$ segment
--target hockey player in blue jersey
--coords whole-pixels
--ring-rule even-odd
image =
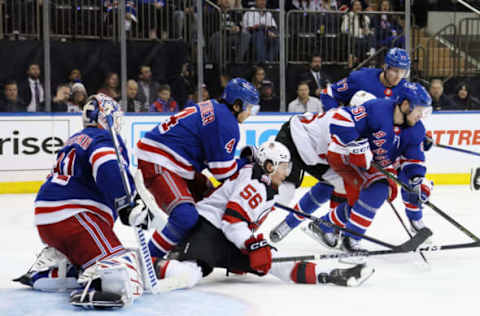
[[[426,169],[424,162],[423,140],[425,136],[425,128],[421,120],[431,112],[431,97],[421,84],[404,82],[400,87],[399,98],[395,100],[373,99],[359,106],[339,108],[336,112],[335,117],[329,125],[329,132],[332,140],[328,147],[327,159],[330,166],[343,178],[347,194],[348,202],[340,205],[321,218],[337,225],[348,228],[362,234],[368,229],[377,211],[387,199],[393,199],[396,194],[396,185],[389,184],[384,175],[371,165],[372,159],[384,168],[392,167],[400,170],[400,178],[412,188],[413,194],[402,189],[402,197],[407,207],[407,215],[414,229],[419,230],[425,226],[422,220],[422,204],[429,199],[433,183],[425,178]],[[313,229],[326,246],[335,247],[339,241],[338,233],[322,224],[311,223]],[[350,251],[359,250],[359,238],[345,233],[342,243],[343,249]]]
[[[119,216],[124,224],[129,225],[149,227],[151,214],[140,197],[136,196],[134,206],[130,205],[123,186],[114,144],[107,125],[106,116],[113,116],[114,126],[118,130],[121,113],[117,101],[99,93],[90,97],[83,109],[83,129],[70,137],[63,148],[57,154],[57,160],[45,183],[41,187],[35,199],[35,223],[41,239],[47,246],[41,253],[32,267],[26,274],[15,280],[39,290],[52,291],[86,287],[72,293],[71,303],[77,306],[88,307],[120,307],[128,304],[143,294],[143,280],[136,253],[124,247],[113,230],[114,223]],[[128,174],[132,190],[135,194],[135,185],[128,169],[129,162],[126,146],[118,136],[122,155],[122,161]]]
[[[259,111],[259,94],[252,84],[241,78],[235,78],[229,81],[221,98],[217,100],[211,99],[186,108],[158,125],[145,135],[137,144],[138,167],[142,172],[147,189],[153,194],[157,203],[169,216],[167,225],[160,231],[155,231],[149,243],[149,247],[153,257],[161,258],[180,242],[197,222],[198,214],[194,204],[212,191],[212,186],[208,178],[200,172],[207,168],[216,179],[222,181],[235,174],[241,162],[236,160],[234,156],[240,135],[239,124]]]
[[[392,48],[387,53],[385,57],[385,64],[383,69],[373,68],[363,68],[357,71],[352,72],[349,76],[327,87],[320,96],[325,111],[342,105],[349,105],[352,97],[356,92],[362,90],[372,94],[378,98],[395,99],[401,89],[402,84],[406,82],[405,78],[407,77],[410,67],[410,59],[406,50],[399,48]]]

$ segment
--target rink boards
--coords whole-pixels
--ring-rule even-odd
[[[81,115],[76,113],[61,113],[45,114],[41,113],[21,114],[0,114],[0,193],[19,193],[36,192],[48,173],[55,160],[55,151],[62,147],[68,137],[82,128]],[[436,142],[473,151],[480,152],[480,112],[443,112],[434,114],[424,122],[427,128]],[[458,152],[435,147],[426,153],[427,159],[428,176],[437,184],[462,185],[468,184],[470,169],[474,167],[480,166],[480,160],[478,156]],[[292,115],[283,113],[269,113],[268,115],[262,114],[250,118],[241,125],[241,140],[237,147],[237,151],[245,145],[258,145],[275,136],[283,123]],[[134,154],[134,145],[145,133],[168,116],[152,113],[126,114],[123,119],[122,134],[130,151],[132,167],[136,168],[136,160]],[[317,181],[308,175],[302,185],[311,186]]]

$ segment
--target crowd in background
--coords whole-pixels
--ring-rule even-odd
[[[270,11],[232,11],[231,9],[253,8],[258,9],[278,9],[278,0],[216,0],[222,14],[223,23],[216,25],[208,38],[207,59],[216,64],[221,58],[221,50],[232,46],[236,48],[234,63],[248,61],[241,66],[246,70],[242,75],[252,82],[260,92],[262,111],[280,111],[279,86],[273,78],[269,78],[270,62],[278,59],[279,51],[278,26]],[[353,37],[356,55],[349,56],[348,70],[352,69],[354,65],[374,54],[381,47],[404,46],[403,34],[404,16],[381,14],[371,17],[361,12],[376,11],[387,12],[404,10],[404,0],[286,0],[286,10],[331,11],[344,11],[338,32],[349,33]],[[176,76],[167,82],[155,82],[151,65],[141,65],[135,77],[129,78],[126,84],[127,98],[124,110],[130,112],[176,112],[191,104],[219,96],[217,92],[222,89],[210,89],[203,83],[201,95],[197,95],[196,77],[191,64],[187,61]],[[336,72],[326,70],[322,63],[322,51],[308,56],[305,69],[299,68],[294,75],[288,77],[287,112],[320,111],[322,106],[318,96],[329,84],[341,79]],[[120,76],[117,72],[97,73],[104,78],[103,85],[92,91],[87,91],[81,71],[75,68],[65,75],[64,80],[53,87],[51,111],[56,112],[80,112],[91,93],[103,93],[117,100],[121,98]],[[31,63],[21,81],[9,80],[3,83],[0,101],[0,112],[45,112],[45,94],[40,63]],[[442,79],[434,79],[428,82],[435,110],[480,109],[480,102],[475,95],[477,88],[468,81],[460,81],[446,93]],[[183,20],[187,14],[194,14],[195,8],[187,5],[188,1],[162,0],[146,0],[141,2],[162,10],[171,1],[171,7],[178,9],[171,12],[176,36],[181,37]],[[131,28],[132,23],[141,23],[137,18],[140,8],[127,7],[127,21]],[[447,10],[457,4],[447,1],[430,1],[429,10],[437,8]],[[233,76],[222,68],[218,81],[222,87]],[[162,38],[161,30],[147,28],[144,32],[152,39]],[[114,1],[102,1],[108,13],[113,12],[119,3]],[[421,1],[416,4],[419,11],[416,23],[422,24],[422,14],[427,12]],[[245,58],[250,49],[254,59]],[[224,32],[225,38],[221,40],[220,32]],[[374,64],[368,66],[381,66],[381,62]]]

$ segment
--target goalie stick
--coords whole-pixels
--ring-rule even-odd
[[[428,206],[453,225],[457,228],[476,242],[480,242],[480,238],[479,238],[474,234],[447,214],[440,209],[432,203],[430,201],[426,201],[424,204]],[[386,170],[373,160],[371,164],[382,173],[389,178],[398,184],[404,189],[409,192],[413,192],[413,190],[407,185],[400,181],[397,177]]]
[[[152,261],[151,255],[149,250],[144,232],[140,227],[133,227],[134,232],[139,246],[140,256],[140,262],[143,269],[146,289],[155,295],[159,292],[158,283]],[[117,159],[117,164],[121,174],[122,182],[129,202],[132,206],[134,203],[132,194],[126,171],[121,161],[123,159],[120,153],[120,147],[116,132],[113,127],[113,119],[111,115],[107,115],[106,118],[110,134],[111,134]]]
[[[391,249],[397,252],[407,252],[415,250],[418,246],[422,244],[426,239],[432,235],[432,232],[426,227],[421,229],[414,237],[399,245],[394,245],[387,243],[375,238],[365,235],[360,234],[352,230],[338,226],[315,216],[295,210],[289,207],[282,205],[276,202],[274,206],[296,214],[314,221],[319,222],[325,225],[351,234],[362,238],[371,242]]]
[[[368,257],[372,256],[381,255],[397,254],[404,253],[403,251],[389,250],[373,250],[375,251],[357,252],[353,253],[349,253],[341,252],[343,253],[320,254],[299,256],[281,257],[273,258],[271,262],[282,262],[316,260],[337,259],[351,257]],[[433,252],[445,250],[450,250],[466,248],[473,248],[480,247],[480,242],[471,242],[473,243],[453,244],[434,246],[436,245],[422,247],[411,251],[418,252]]]

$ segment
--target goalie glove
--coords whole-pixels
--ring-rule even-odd
[[[349,162],[353,165],[367,170],[370,168],[373,155],[370,149],[368,139],[363,139],[351,142],[347,144],[347,148],[349,153]]]
[[[405,191],[407,190],[402,189],[402,194],[403,200],[413,205],[418,206],[428,201],[430,195],[433,188],[433,182],[423,177],[415,177],[409,180],[409,186],[412,190],[411,192]]]
[[[256,237],[252,236],[244,242],[248,253],[251,268],[256,271],[263,274],[267,274],[271,267],[272,261],[272,257],[271,248],[267,241],[264,239],[263,234],[260,234]]]
[[[118,209],[118,213],[122,223],[128,226],[138,226],[145,230],[151,229],[154,218],[153,214],[150,210],[145,204],[139,195],[137,194],[134,199],[133,205],[127,204],[123,208]]]

